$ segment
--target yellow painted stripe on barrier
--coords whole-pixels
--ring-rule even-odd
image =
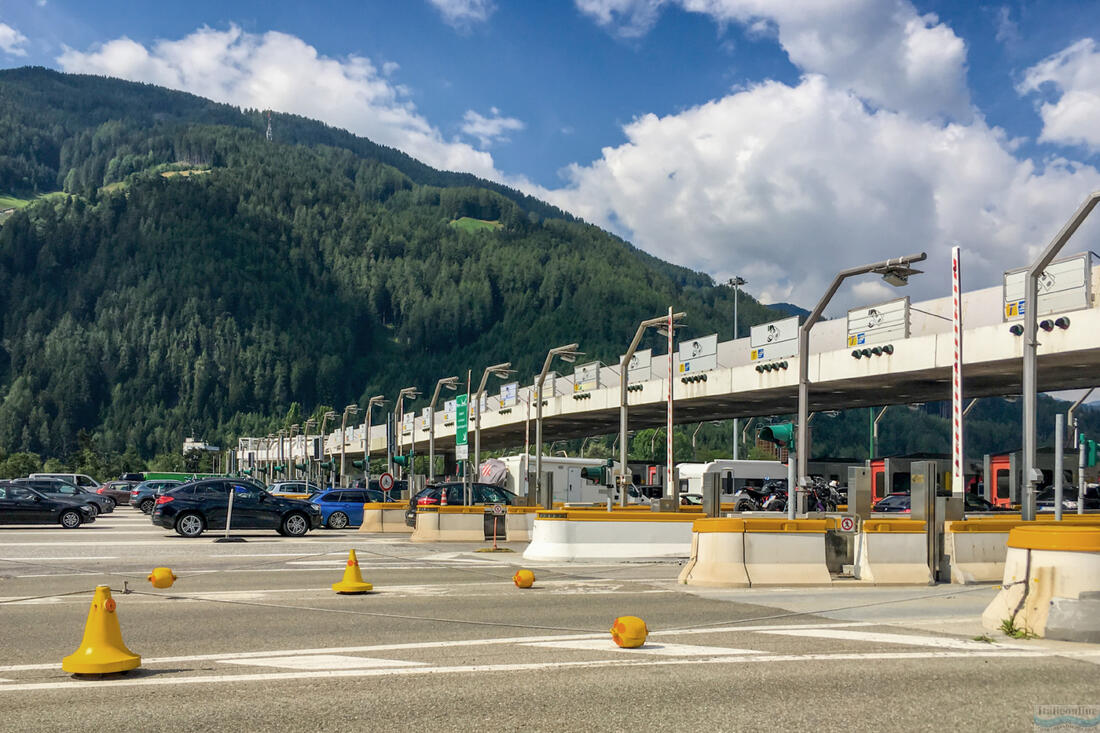
[[[785,532],[816,533],[824,533],[828,530],[837,528],[839,519],[830,517],[823,519],[798,519],[792,520],[784,518],[744,518],[746,532],[766,532],[770,533]]]
[[[1009,533],[1008,546],[1021,549],[1082,552],[1100,552],[1100,527],[1059,525],[1034,525],[1013,528]]]
[[[680,521],[684,522],[696,521],[697,517],[693,514],[673,512],[639,512],[613,513],[575,512],[571,510],[567,511],[538,512],[536,519],[542,520],[595,521],[609,522],[629,522]]]
[[[1086,513],[1080,515],[1066,511],[1063,515],[1063,522],[1091,524],[1100,524],[1100,513]],[[1020,514],[1006,513],[978,516],[968,516],[966,522],[998,522],[1020,520]],[[1042,523],[1049,523],[1057,521],[1053,513],[1043,513],[1036,516],[1035,522]]]
[[[720,532],[743,533],[745,530],[745,520],[737,518],[713,518],[709,517],[695,520],[693,524],[693,532],[700,533],[716,533]]]
[[[863,531],[867,533],[924,533],[926,530],[924,520],[900,519],[873,519],[863,522]]]
[[[369,501],[363,505],[363,509],[404,509],[409,506],[407,502],[399,501]]]

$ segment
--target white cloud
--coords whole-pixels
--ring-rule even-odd
[[[1044,124],[1040,141],[1087,146],[1094,152],[1100,151],[1100,52],[1094,39],[1086,38],[1047,58],[1027,70],[1019,88],[1020,93],[1041,92],[1047,87],[1061,94],[1056,101],[1042,103],[1039,111]]]
[[[245,33],[235,25],[224,31],[204,27],[177,41],[161,40],[148,47],[127,38],[119,38],[85,52],[68,49],[57,59],[63,71],[106,75],[161,85],[236,105],[294,113],[323,121],[403,151],[436,168],[469,172],[500,180],[490,155],[465,143],[449,141],[416,110],[401,87],[391,83],[368,59],[356,56],[338,59],[327,57],[297,37],[272,31],[261,35]]]
[[[494,3],[490,0],[428,0],[441,13],[445,22],[454,27],[461,29],[467,28],[472,24],[486,21],[495,9]]]
[[[720,281],[735,273],[750,280],[750,290],[765,300],[812,304],[839,268],[920,251],[929,252],[928,274],[915,278],[907,291],[919,296],[941,296],[947,289],[950,245],[957,242],[964,248],[966,288],[997,284],[1003,270],[1023,265],[1049,240],[1088,192],[1100,186],[1100,174],[1094,168],[1053,159],[1040,170],[1032,162],[1015,159],[1002,132],[977,119],[969,124],[944,124],[884,110],[870,111],[853,93],[831,87],[824,77],[810,74],[794,87],[770,81],[670,116],[643,115],[624,128],[628,143],[603,150],[601,158],[590,165],[568,168],[569,186],[541,194],[556,204],[602,226],[616,230],[653,255],[712,274]],[[841,297],[840,304],[886,292],[869,282]]]
[[[705,14],[720,23],[740,23],[757,35],[775,24],[779,42],[793,63],[804,71],[826,75],[834,86],[851,90],[875,105],[924,117],[944,116],[965,121],[971,117],[970,98],[966,83],[966,48],[964,42],[933,14],[920,15],[908,0],[818,0],[814,2],[784,3],[771,0],[574,0],[578,8],[599,23],[627,36],[643,35],[652,25],[665,5],[676,5],[689,12]]]
[[[0,50],[9,55],[14,56],[26,56],[26,50],[21,47],[28,42],[27,37],[14,28],[4,23],[0,23]]]
[[[995,39],[999,42],[1006,45],[1012,45],[1020,41],[1021,37],[1017,23],[1011,19],[1011,9],[1007,6],[1001,6],[996,11],[996,15],[994,20],[996,29]]]
[[[525,126],[521,120],[514,118],[501,116],[499,110],[493,106],[490,110],[490,116],[486,117],[473,110],[468,110],[464,116],[464,122],[461,129],[464,134],[477,138],[482,147],[487,147],[496,142],[508,142],[507,132],[523,130]]]

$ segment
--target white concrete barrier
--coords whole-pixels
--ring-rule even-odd
[[[405,513],[406,505],[395,503],[366,503],[364,507],[364,516],[363,521],[358,530],[359,532],[380,533],[393,533],[408,534],[415,531],[405,523]]]
[[[1100,642],[1100,527],[1071,523],[1038,523],[1010,530],[1001,590],[982,615],[983,627],[996,631],[1008,620],[1016,628],[1043,637],[1072,641]]]
[[[690,559],[679,574],[678,583],[706,587],[750,587],[749,577],[745,565],[745,521],[737,518],[703,518],[694,521]]]
[[[523,555],[524,559],[560,561],[686,557],[690,554],[693,516],[675,513],[635,512],[554,511],[545,512],[539,511],[534,520],[531,541]]]
[[[529,542],[532,538],[534,522],[536,515],[537,509],[533,507],[513,507],[509,506],[505,519],[505,528],[507,541],[511,542],[516,541]]]
[[[410,539],[415,542],[448,541],[485,541],[484,524],[484,506],[449,506],[445,507],[420,507],[416,515],[416,525]]]
[[[832,578],[827,567],[825,537],[826,531],[835,526],[835,519],[802,519],[798,520],[753,518],[745,520],[744,559],[747,576],[752,587],[776,585],[788,586],[831,585]]]
[[[927,561],[927,540],[924,522],[920,520],[898,519],[874,519],[863,522],[863,531],[857,540],[858,576],[860,580],[877,585],[894,585],[907,584],[928,585],[932,580]]]

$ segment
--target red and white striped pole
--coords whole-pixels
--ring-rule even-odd
[[[673,349],[673,342],[674,326],[673,309],[670,305],[668,312],[668,321],[667,325],[668,335],[668,384],[666,430],[666,476],[667,496],[672,497],[676,495],[673,485],[673,391],[674,366],[673,364],[675,356]]]
[[[961,301],[961,277],[960,248],[956,245],[952,249],[952,314],[954,347],[952,378],[952,496],[962,497],[965,491],[964,449],[963,442],[962,369],[962,349],[963,343]]]

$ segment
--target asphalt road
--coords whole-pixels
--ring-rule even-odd
[[[323,530],[296,541],[266,532],[246,533],[248,543],[218,544],[210,536],[188,541],[153,526],[137,511],[123,507],[82,529],[0,527],[0,725],[5,731],[247,729],[254,731],[468,730],[944,730],[1032,730],[1039,705],[1100,705],[1100,646],[983,638],[977,617],[996,591],[988,587],[697,590],[675,585],[679,563],[529,564],[515,553],[479,554],[471,544],[413,544],[403,537]],[[97,679],[79,679],[60,670],[60,660],[78,648],[96,584],[113,588],[124,640],[144,660],[139,670]],[[632,651],[615,647],[607,630],[618,615],[640,615],[652,630],[646,646]],[[331,592],[353,547],[374,593],[343,597]],[[180,578],[170,590],[154,590],[144,577],[156,566],[170,566]],[[533,568],[538,581],[531,590],[518,590],[509,579],[519,565]]]

